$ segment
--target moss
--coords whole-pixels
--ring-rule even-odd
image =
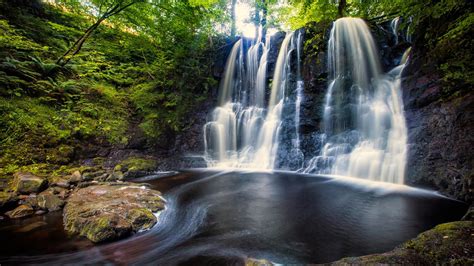
[[[131,221],[133,230],[136,232],[140,230],[146,230],[151,228],[156,222],[156,218],[150,210],[146,208],[136,208],[138,209],[133,209],[129,211],[127,215],[128,216],[127,218]]]
[[[156,169],[157,163],[155,159],[149,159],[142,157],[130,157],[126,159],[120,162],[120,163],[123,167],[129,171],[152,171]]]
[[[474,234],[474,222],[470,221],[458,221],[439,225],[434,228],[419,235],[415,238],[408,241],[399,247],[390,252],[359,257],[349,258],[345,258],[334,263],[335,265],[354,264],[399,264],[422,265],[468,265],[474,263],[474,242],[472,238]]]

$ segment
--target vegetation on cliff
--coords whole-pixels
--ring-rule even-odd
[[[91,158],[97,156],[95,147],[114,145],[124,147],[129,143],[132,132],[139,131],[149,146],[167,135],[178,132],[186,126],[183,119],[190,110],[206,98],[208,91],[217,83],[211,75],[210,66],[213,59],[213,50],[219,45],[220,39],[210,28],[211,21],[220,15],[200,3],[206,1],[176,2],[157,1],[159,5],[140,1],[103,21],[90,33],[86,30],[96,21],[94,10],[89,10],[82,1],[0,1],[0,139],[0,177],[8,177],[21,168],[38,173],[45,169],[68,164],[81,157]],[[111,6],[125,1],[94,1],[95,6]],[[68,52],[84,34],[88,34],[80,49],[73,48],[74,52]]]

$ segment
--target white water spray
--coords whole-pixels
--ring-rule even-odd
[[[362,19],[354,18],[343,18],[336,21],[332,29],[328,46],[329,82],[324,109],[324,135],[325,143],[320,155],[312,158],[304,172],[311,172],[359,177],[372,180],[403,184],[405,171],[407,147],[407,132],[401,96],[401,75],[404,65],[400,65],[383,76],[375,44],[367,25]]]
[[[204,127],[205,149],[205,157],[209,167],[232,168],[273,169],[276,160],[279,144],[279,133],[281,125],[281,116],[285,101],[285,97],[290,72],[290,55],[294,48],[293,33],[288,33],[281,46],[275,68],[271,91],[267,108],[264,108],[267,84],[266,80],[268,55],[270,48],[270,40],[269,36],[264,43],[259,36],[244,55],[243,43],[241,40],[235,43],[228,58],[220,87],[219,106],[213,111],[210,121]]]

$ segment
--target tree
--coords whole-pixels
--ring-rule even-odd
[[[339,18],[344,17],[344,14],[347,3],[346,0],[339,0],[338,11],[338,16]]]
[[[235,37],[236,35],[236,9],[235,11],[236,5],[236,1],[238,0],[231,0],[231,37]]]
[[[111,17],[120,13],[134,4],[141,3],[145,2],[145,0],[101,0],[97,1],[92,1],[93,6],[92,11],[93,14],[97,14],[95,22],[88,28],[85,31],[73,44],[57,61],[56,63],[61,66],[65,66],[72,58],[74,55],[78,54],[85,42],[91,35],[99,26],[102,22]],[[76,7],[78,5],[77,1],[70,1],[58,0],[57,2],[61,4],[69,4]],[[82,3],[78,3],[82,6],[83,8]]]

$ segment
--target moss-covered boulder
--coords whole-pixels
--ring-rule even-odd
[[[41,177],[36,176],[30,173],[27,173],[19,172],[14,175],[13,187],[16,192],[20,194],[23,194],[38,193],[45,189],[47,185],[47,180]]]
[[[157,166],[157,162],[156,158],[142,157],[130,157],[120,162],[120,164],[116,165],[114,170],[117,171],[124,172],[124,178],[135,178],[143,176],[148,174],[156,170]]]
[[[65,203],[62,199],[56,195],[51,191],[47,191],[40,193],[37,197],[37,199],[38,205],[41,209],[51,211],[56,211],[61,210]]]
[[[426,265],[474,265],[474,221],[459,221],[449,223],[441,224],[430,230],[422,233],[415,238],[408,241],[399,247],[391,251],[384,253],[358,257],[345,258],[333,263],[335,265],[348,265],[352,264],[357,265]]]
[[[79,189],[71,194],[65,207],[63,217],[65,228],[68,232],[78,234],[86,237],[94,242],[100,242],[118,239],[139,231],[151,228],[158,221],[154,214],[164,208],[165,202],[161,196],[161,193],[138,184],[126,183],[102,183],[104,184],[90,186]]]
[[[7,216],[13,219],[26,217],[34,214],[35,211],[34,210],[31,206],[25,205],[21,205],[19,206],[13,210],[5,213]]]

